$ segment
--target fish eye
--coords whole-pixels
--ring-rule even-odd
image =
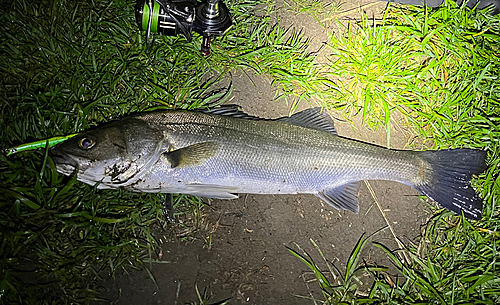
[[[83,138],[79,140],[78,144],[81,149],[87,150],[92,148],[96,143],[93,139],[89,138]]]

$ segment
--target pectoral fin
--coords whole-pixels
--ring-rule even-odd
[[[332,206],[337,209],[342,209],[349,210],[357,214],[359,212],[359,208],[358,195],[361,181],[355,182],[340,186],[336,188],[325,191],[317,194],[317,196]]]
[[[168,152],[163,154],[164,156],[169,162],[172,168],[192,166],[200,165],[204,163],[209,159],[213,157],[218,153],[219,149],[219,145],[213,142],[203,142]]]

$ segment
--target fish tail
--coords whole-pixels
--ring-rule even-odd
[[[442,206],[460,215],[463,213],[465,217],[475,220],[481,219],[483,207],[483,201],[474,190],[470,184],[472,177],[483,172],[486,168],[486,152],[481,150],[473,149],[449,149],[451,150],[429,151],[419,152],[419,157],[429,166],[428,177],[419,183],[415,183],[413,187]]]

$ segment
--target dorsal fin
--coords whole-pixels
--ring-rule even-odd
[[[254,120],[267,120],[259,117],[250,115],[242,111],[240,107],[237,105],[221,105],[220,107],[207,110],[203,109],[204,110],[196,110],[207,114],[217,115],[228,116],[238,118]]]
[[[276,119],[266,119],[244,113],[238,105],[222,105],[221,107],[208,110],[197,110],[207,114],[228,116],[245,119],[255,120],[278,121],[293,125],[304,127],[316,130],[329,132],[335,135],[337,135],[333,120],[326,111],[322,111],[322,108],[318,107],[314,108],[310,108],[295,114],[289,117],[284,117]]]
[[[289,117],[284,117],[276,120],[290,124],[304,127],[316,130],[329,132],[337,136],[337,132],[334,126],[334,122],[332,118],[328,115],[326,111],[321,111],[323,110],[319,107],[304,110]]]

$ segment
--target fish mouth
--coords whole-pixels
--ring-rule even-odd
[[[54,162],[56,166],[57,171],[65,175],[70,175],[74,173],[75,171],[79,166],[78,162],[73,159],[70,155],[56,151],[50,151],[50,156]]]

